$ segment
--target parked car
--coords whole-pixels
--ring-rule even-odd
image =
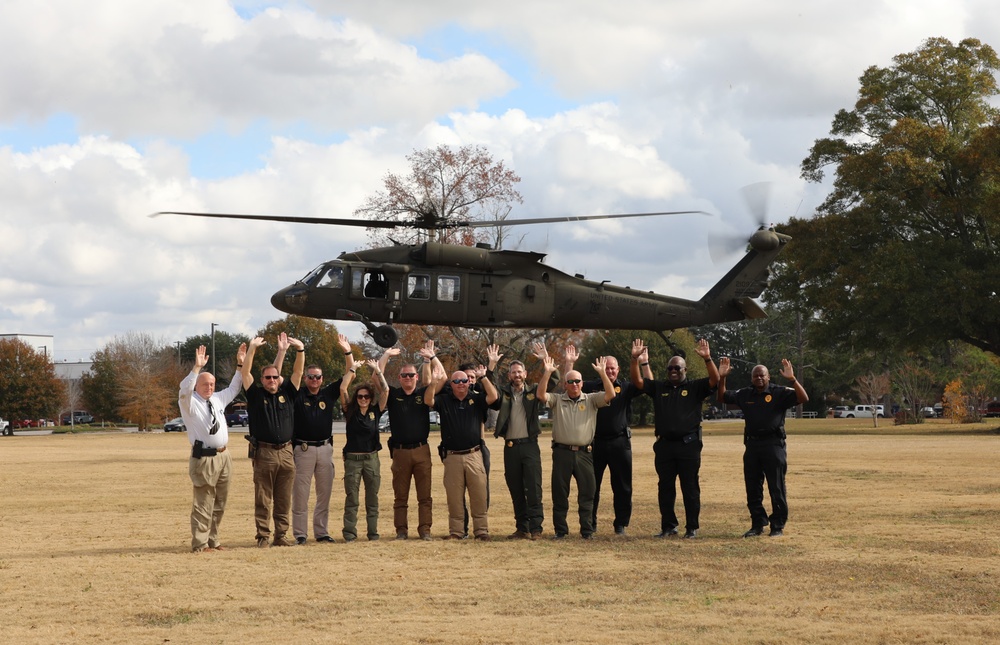
[[[933,418],[937,416],[936,413],[935,408],[929,406],[921,408],[921,415],[925,418]]]
[[[186,427],[181,417],[178,417],[171,420],[164,424],[163,429],[164,432],[186,432]]]
[[[843,418],[871,418],[876,415],[879,418],[884,418],[885,414],[884,407],[883,405],[857,405],[843,413]]]
[[[379,419],[378,426],[380,433],[386,433],[390,432],[390,421],[388,413],[383,413]]]
[[[17,429],[22,428],[30,428],[45,427],[47,424],[46,420],[42,419],[23,419],[21,420],[17,420],[13,422],[13,427]]]
[[[990,401],[982,408],[981,415],[984,417],[1000,417],[1000,401]]]
[[[13,435],[13,429],[10,425],[9,422],[1,418],[0,419],[0,435]]]
[[[851,408],[848,406],[835,406],[833,409],[833,418],[845,418],[846,414]]]
[[[439,413],[435,410],[430,410],[429,416],[430,424],[435,425],[440,425],[440,420]]]
[[[60,422],[63,425],[68,425],[75,424],[77,425],[93,423],[94,419],[92,415],[84,411],[75,411],[72,413],[72,417],[68,414],[62,415]]]
[[[244,409],[238,409],[225,415],[227,425],[231,427],[234,426],[248,426],[248,412]]]

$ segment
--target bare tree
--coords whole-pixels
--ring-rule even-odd
[[[479,221],[491,213],[494,219],[503,219],[509,211],[511,203],[523,201],[515,186],[521,178],[499,161],[495,160],[483,146],[469,145],[456,149],[442,145],[436,148],[416,151],[406,157],[410,164],[410,174],[404,177],[390,172],[384,178],[384,190],[368,197],[362,206],[353,213],[358,216],[383,221],[405,221],[432,225],[443,220],[456,221]],[[458,228],[438,229],[431,228],[430,233],[417,229],[396,229],[389,232],[380,228],[369,228],[369,239],[377,246],[391,243],[418,243],[430,234],[435,241],[471,245],[485,240],[487,236],[483,229]]]
[[[889,394],[891,387],[891,380],[888,373],[874,374],[876,373],[869,373],[856,378],[856,389],[863,404],[869,405],[873,406],[872,413],[874,427],[878,427],[878,413],[875,407],[883,397]]]

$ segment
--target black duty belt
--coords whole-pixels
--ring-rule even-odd
[[[682,435],[670,434],[672,435],[661,435],[657,437],[657,440],[680,443],[690,443],[698,438],[698,431]]]
[[[309,447],[320,447],[328,444],[332,444],[332,437],[321,441],[292,440],[293,446],[302,446],[302,450],[305,451]]]
[[[595,435],[595,441],[611,441],[619,439],[628,436],[628,431],[626,430],[618,434],[612,435]]]
[[[267,448],[275,450],[280,450],[292,443],[289,441],[277,444],[260,441],[258,441],[258,446]]]
[[[750,441],[755,442],[759,441],[776,440],[784,440],[785,437],[783,435],[774,433],[768,434],[755,434],[751,435],[749,434],[745,435],[745,441]]]
[[[472,448],[463,450],[448,450],[446,454],[453,455],[465,455],[480,451],[482,447],[478,445]]]
[[[526,438],[508,439],[506,440],[505,445],[507,447],[513,447],[517,445],[528,443],[533,443],[537,442],[537,437],[524,437]]]
[[[201,455],[196,455],[192,451],[192,458],[198,458],[214,456],[224,453],[227,449],[226,445],[218,448],[201,448]]]
[[[414,443],[409,443],[389,444],[394,449],[403,449],[410,450],[419,448],[427,445],[428,441],[423,441]]]
[[[553,442],[551,447],[575,452],[585,452],[589,453],[592,452],[592,445],[580,446],[570,445],[554,442]]]

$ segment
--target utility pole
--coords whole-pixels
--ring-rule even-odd
[[[215,375],[216,371],[215,332],[215,328],[219,325],[213,322],[211,325],[211,348],[212,370],[212,374]]]

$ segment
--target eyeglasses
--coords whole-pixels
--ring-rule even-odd
[[[401,378],[413,378],[417,376],[417,374],[415,373],[400,373],[399,376]]]
[[[310,380],[321,380],[323,377],[323,375],[307,375],[306,378]]]
[[[280,378],[279,376],[275,375],[264,375],[266,376],[261,377],[266,380],[276,380]]]
[[[458,384],[465,384],[469,383],[469,379],[467,378],[465,379],[452,379],[452,383],[457,385]]]
[[[367,400],[372,398],[371,395],[367,394],[359,394],[355,397],[360,400],[363,399]]]
[[[565,381],[567,382],[565,383],[572,385],[580,384],[582,383],[582,379],[569,379]]]
[[[679,372],[685,369],[684,367],[677,365],[668,365],[666,369],[669,373],[671,371],[675,371]]]

